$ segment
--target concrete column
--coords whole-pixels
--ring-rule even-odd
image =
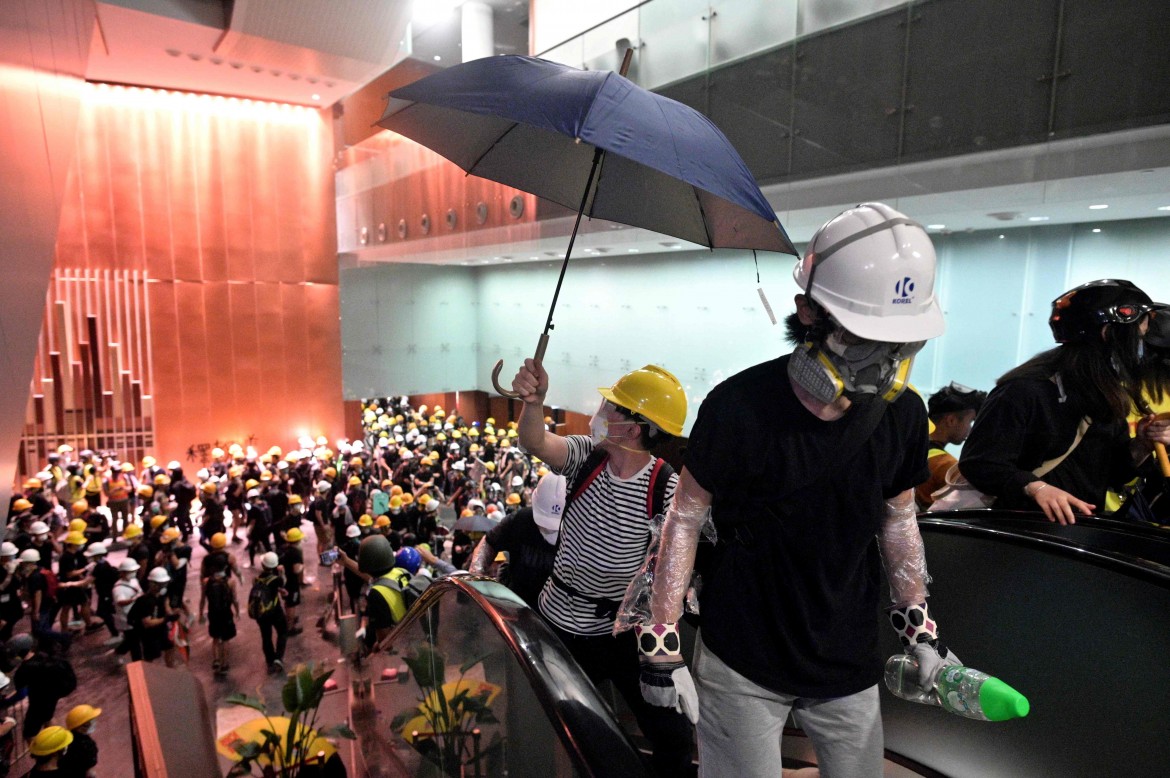
[[[467,62],[473,60],[492,56],[494,52],[494,34],[492,10],[488,3],[472,0],[461,5],[462,33],[462,61]]]

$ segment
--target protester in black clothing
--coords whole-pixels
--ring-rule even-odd
[[[85,555],[92,566],[89,574],[93,581],[93,585],[97,600],[96,614],[106,626],[112,638],[117,638],[119,634],[114,618],[115,610],[113,591],[114,586],[118,579],[120,574],[109,562],[107,558],[107,549],[104,543],[93,543],[86,549]]]
[[[263,495],[270,512],[270,527],[277,538],[287,528],[285,523],[288,517],[289,501],[289,495],[281,481],[272,480]]]
[[[21,552],[19,559],[20,563],[17,572],[21,580],[30,618],[32,635],[46,648],[51,645],[67,651],[72,640],[69,635],[53,629],[54,621],[58,611],[58,604],[55,596],[50,590],[44,572],[39,563],[40,555],[35,549],[31,548]]]
[[[226,532],[224,500],[219,495],[216,484],[209,481],[203,484],[200,488],[202,494],[203,518],[199,529],[200,535],[200,544],[210,553],[210,539],[214,534]]]
[[[170,580],[165,568],[156,567],[149,572],[146,590],[131,606],[128,618],[131,627],[141,641],[143,660],[149,662],[163,656],[168,667],[173,667],[175,663],[174,652],[174,645],[168,634],[169,625],[179,617],[171,609],[167,595],[167,586]]]
[[[261,557],[262,569],[255,582],[264,588],[260,603],[260,613],[254,616],[260,631],[262,647],[269,673],[278,673],[284,670],[283,660],[288,636],[288,626],[282,601],[285,591],[284,577],[279,568],[279,559],[274,552],[268,551]]]
[[[38,650],[35,638],[25,633],[13,637],[8,643],[9,651],[19,662],[12,677],[13,686],[27,690],[28,702],[23,729],[25,741],[32,739],[52,718],[59,700],[71,693],[76,687],[76,676],[68,660]]]
[[[304,559],[302,547],[303,533],[299,528],[294,527],[285,534],[286,546],[281,558],[281,565],[285,578],[285,592],[284,601],[289,635],[297,635],[304,632],[300,625],[299,608],[302,598],[302,591],[304,584]]]
[[[24,613],[21,595],[21,582],[17,574],[18,563],[16,559],[18,550],[13,543],[5,541],[0,546],[0,642],[7,641],[11,636],[16,625],[23,617]]]
[[[59,767],[62,774],[74,778],[92,778],[99,759],[99,750],[93,736],[102,709],[83,704],[73,707],[66,716],[65,722],[66,728],[73,734],[73,739],[64,755],[60,758]]]
[[[562,512],[565,504],[565,477],[550,473],[542,477],[533,494],[533,506],[524,508],[504,518],[477,544],[469,570],[473,574],[484,575],[499,552],[509,552],[509,561],[506,577],[502,576],[500,580],[536,610],[539,595],[552,572]]]
[[[170,470],[170,485],[168,490],[172,500],[176,503],[174,518],[175,525],[180,529],[184,541],[188,540],[193,530],[191,518],[191,508],[196,496],[196,489],[186,478],[177,461],[173,461],[169,464]]]
[[[212,670],[217,674],[224,674],[229,668],[227,653],[227,644],[237,636],[236,619],[240,614],[234,579],[230,575],[225,566],[214,571],[204,582],[201,604],[206,603],[206,616],[208,634],[212,639],[213,647]],[[204,615],[201,610],[200,617],[202,622]]]
[[[172,611],[177,612],[182,611],[182,616],[190,616],[184,601],[192,550],[186,542],[181,540],[180,534],[177,528],[170,528],[162,535],[161,564],[166,570],[170,578],[167,588],[167,597]]]
[[[1067,524],[1104,507],[1107,488],[1119,488],[1135,476],[1157,442],[1170,443],[1170,421],[1155,420],[1142,394],[1145,367],[1143,338],[1155,305],[1147,294],[1128,281],[1105,279],[1084,284],[1055,299],[1049,321],[1057,347],[1037,355],[1000,378],[980,411],[962,453],[958,468],[971,484],[996,499],[996,506],[1016,510],[1042,510],[1050,521]],[[1127,417],[1135,406],[1145,414],[1131,439]]]
[[[349,602],[350,611],[356,615],[359,611],[359,603],[362,591],[368,580],[357,571],[356,566],[343,565],[344,584]],[[347,528],[345,540],[338,547],[345,557],[351,560],[357,560],[361,541],[361,530],[356,524]]]
[[[271,514],[262,494],[259,490],[254,488],[248,492],[247,512],[249,532],[247,550],[250,568],[255,565],[255,554],[259,551],[271,551]]]

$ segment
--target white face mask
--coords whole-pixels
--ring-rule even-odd
[[[159,589],[159,593],[160,595],[164,595],[167,593],[168,587],[164,586]]]
[[[590,425],[591,440],[595,446],[600,445],[608,437],[609,429],[609,421],[601,415],[600,409],[590,419]]]
[[[5,568],[8,573],[14,573],[20,563],[15,560],[12,560],[5,563]]]

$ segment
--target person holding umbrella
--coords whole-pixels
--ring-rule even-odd
[[[913,488],[927,478],[927,414],[920,399],[905,390],[914,354],[945,328],[934,290],[935,252],[924,228],[883,203],[868,203],[840,213],[817,231],[794,270],[798,330],[805,334],[793,353],[748,369],[720,383],[704,400],[690,436],[685,465],[663,525],[650,592],[631,586],[617,628],[633,625],[643,659],[642,693],[655,704],[688,709],[698,704],[700,769],[702,775],[763,775],[777,772],[782,734],[789,711],[812,740],[821,770],[830,775],[881,775],[883,743],[878,687],[883,665],[878,652],[879,559],[883,563],[894,603],[886,610],[906,649],[918,659],[925,688],[955,657],[943,644],[927,605],[925,554],[916,521]],[[691,578],[700,530],[710,517],[719,538],[702,571],[701,630],[694,658],[694,684],[681,658],[677,626]],[[848,472],[848,488],[842,488],[841,473]]]
[[[524,403],[519,420],[519,440],[530,455],[537,456],[569,484],[551,576],[539,595],[539,610],[594,683],[610,679],[634,712],[640,728],[652,745],[652,767],[658,775],[675,776],[691,773],[693,734],[691,723],[681,712],[647,703],[639,692],[639,665],[633,633],[611,634],[621,597],[637,572],[650,538],[650,522],[673,494],[678,477],[670,466],[650,452],[649,447],[665,437],[681,435],[687,407],[685,392],[677,378],[659,366],[647,365],[620,378],[613,386],[599,389],[603,399],[590,424],[591,435],[560,436],[545,427],[543,409],[550,379],[540,362],[528,358],[511,383]]]

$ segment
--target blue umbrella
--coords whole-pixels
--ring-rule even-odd
[[[640,88],[621,75],[603,71],[584,71],[538,58],[501,55],[477,60],[441,71],[392,92],[386,112],[378,124],[431,148],[469,173],[526,191],[578,211],[536,358],[542,359],[560,289],[582,215],[644,228],[710,247],[753,249],[797,253],[742,159],[719,129],[702,114],[678,102]],[[497,383],[502,361],[493,370],[493,384],[502,395],[515,397]]]

